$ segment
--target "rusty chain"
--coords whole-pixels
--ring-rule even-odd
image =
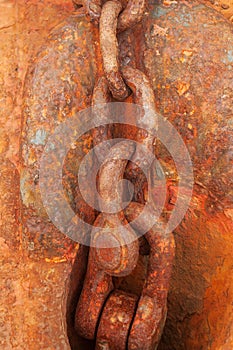
[[[113,139],[113,125],[105,125],[93,130],[94,146],[105,141],[105,149],[110,150],[106,160],[98,152],[97,157],[100,164],[104,162],[100,169],[97,181],[101,199],[100,204],[101,212],[96,219],[93,227],[100,227],[105,229],[93,233],[86,274],[81,295],[78,302],[75,319],[75,328],[79,335],[87,339],[95,340],[95,350],[111,349],[115,350],[156,349],[166,317],[166,303],[168,287],[174,253],[174,243],[172,234],[165,234],[165,222],[160,220],[145,234],[145,238],[137,240],[137,233],[142,232],[147,223],[153,219],[153,208],[149,205],[142,220],[138,220],[135,225],[130,223],[141,213],[145,203],[149,203],[150,199],[147,192],[146,178],[150,178],[150,174],[143,174],[139,166],[141,160],[149,167],[146,151],[127,143],[127,148],[123,141],[112,146],[109,141]],[[156,115],[154,94],[149,80],[143,72],[135,68],[127,66],[122,67],[119,61],[118,38],[119,33],[139,23],[144,13],[146,4],[146,0],[87,0],[82,2],[74,0],[76,6],[83,5],[87,14],[94,20],[99,20],[99,37],[104,76],[98,78],[93,94],[92,102],[94,119],[101,113],[108,121],[108,110],[105,105],[114,100],[123,101],[132,93],[134,103],[142,106],[142,112],[139,117],[140,124],[146,128],[138,130],[136,141],[144,145],[153,153],[155,141],[153,136],[158,128]],[[134,271],[139,259],[139,251],[141,256],[148,255],[148,265],[140,295],[118,289],[122,276],[127,276]],[[116,211],[117,207],[123,200],[123,188],[119,188],[118,183],[126,177],[134,184],[135,192],[134,200],[125,209]],[[128,227],[123,232],[118,229],[119,225]],[[121,153],[125,155],[125,160],[120,158]],[[145,249],[145,240],[150,249]]]
[[[104,71],[108,84],[110,90],[114,98],[118,100],[124,100],[128,97],[129,93],[127,86],[124,81],[120,72],[118,54],[118,44],[116,35],[117,25],[117,21],[119,14],[122,10],[122,6],[120,2],[111,0],[105,3],[102,9],[102,13],[100,19],[100,25],[99,29],[100,33],[100,45],[102,54],[103,66]]]
[[[131,28],[136,24],[140,22],[142,18],[145,11],[146,4],[146,0],[119,0],[120,3],[123,9],[123,10],[118,19],[117,24],[117,32],[121,32],[129,28]],[[98,20],[102,14],[102,5],[107,1],[99,0],[72,0],[76,8],[84,7],[85,11],[89,15],[92,20]]]

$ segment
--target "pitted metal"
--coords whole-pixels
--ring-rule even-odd
[[[146,4],[146,0],[129,0],[123,12],[120,14],[117,28],[118,32],[121,32],[129,28],[131,28],[142,20],[142,18],[145,12]]]
[[[112,142],[114,138],[114,126],[107,124],[109,117],[108,103],[117,100],[124,101],[132,92],[132,101],[142,107],[139,115],[141,128],[137,132],[136,141],[153,155],[158,125],[154,94],[149,80],[143,72],[136,68],[121,65],[119,58],[117,34],[140,21],[145,10],[146,2],[133,0],[125,1],[112,0],[103,2],[97,0],[86,3],[87,13],[94,19],[99,18],[99,37],[104,76],[98,77],[92,96],[93,118],[102,118],[106,124],[94,129],[92,133],[94,146],[104,142],[102,152],[95,152],[100,168],[97,179],[100,212],[95,221],[91,241],[87,271],[81,295],[76,309],[75,326],[77,333],[86,339],[95,340],[95,349],[138,350],[151,350],[157,347],[165,321],[167,308],[166,304],[168,287],[174,253],[174,243],[172,234],[166,234],[166,223],[160,219],[139,241],[138,237],[151,219],[153,210],[152,206],[148,206],[148,210],[143,217],[145,222],[136,220],[146,204],[150,201],[147,191],[148,187],[147,181],[150,177],[151,165],[148,161],[148,153],[132,143]],[[122,279],[134,274],[138,269],[138,262],[143,258],[147,263],[147,268],[140,272],[143,283],[131,292],[122,289]],[[134,200],[123,210],[122,202],[124,202],[123,189],[119,184],[125,178],[129,180],[134,184]],[[140,169],[140,159],[146,164],[147,174]],[[90,11],[90,4],[97,10],[94,16]]]
[[[121,32],[129,28],[131,28],[135,25],[140,22],[142,18],[145,11],[146,5],[146,0],[119,0],[122,6],[122,10],[118,20],[117,29],[118,32]],[[93,21],[98,21],[101,15],[102,7],[106,0],[73,0],[75,8],[84,7],[85,11],[90,17]]]
[[[150,251],[148,263],[147,276],[144,284],[133,320],[128,341],[128,350],[141,349],[156,349],[159,342],[163,327],[165,322],[167,309],[166,303],[168,291],[175,245],[173,235],[166,232],[166,223],[162,220],[158,220],[154,226],[144,235],[149,245]],[[143,207],[140,203],[131,202],[125,212],[127,219],[131,222],[139,215]],[[137,222],[137,226],[134,226],[134,229],[139,232],[144,228],[148,219],[146,214],[143,220]]]
[[[109,88],[112,94],[115,99],[123,101],[127,98],[129,94],[129,90],[122,77],[120,70],[118,55],[118,51],[117,30],[118,17],[122,9],[122,5],[120,1],[115,0],[111,0],[106,2],[103,7],[101,14],[99,27],[100,37],[100,44],[102,55],[103,67],[105,75],[107,79]]]

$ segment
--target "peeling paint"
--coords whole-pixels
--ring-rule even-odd
[[[38,129],[40,130],[37,130],[35,135],[33,139],[31,139],[31,143],[37,145],[45,145],[47,137],[47,132],[44,130],[42,129]]]

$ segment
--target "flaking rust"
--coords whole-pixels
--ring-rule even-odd
[[[150,158],[147,153],[129,143],[120,142],[112,146],[108,143],[104,148],[95,153],[101,164],[97,184],[100,196],[99,203],[101,212],[95,221],[88,262],[88,267],[81,295],[78,302],[75,318],[75,327],[78,334],[87,339],[94,340],[96,335],[96,350],[101,348],[122,350],[129,349],[154,349],[158,344],[163,329],[166,316],[166,304],[168,288],[171,272],[171,265],[174,255],[174,244],[172,245],[172,234],[167,235],[165,226],[158,220],[158,225],[146,233],[145,238],[149,246],[148,269],[138,303],[136,294],[128,293],[116,288],[117,280],[113,281],[112,277],[128,276],[136,267],[139,255],[139,246],[137,238],[137,234],[140,230],[137,225],[135,233],[128,223],[121,208],[123,199],[123,188],[119,189],[118,185],[125,175],[128,159],[132,159],[132,164],[137,165],[133,171],[127,171],[129,180],[137,183],[135,188],[143,193],[146,203],[148,199],[144,186],[145,179],[141,176],[138,162],[143,161],[143,165],[147,167],[146,180],[151,169]],[[133,101],[142,106],[138,118],[142,129],[138,133],[137,140],[146,146],[150,152],[153,152],[155,134],[158,128],[157,114],[155,108],[154,94],[149,81],[143,72],[134,68],[124,67],[122,71],[123,77],[133,93]],[[110,109],[100,104],[110,102],[110,91],[113,83],[108,78],[108,69],[107,72],[107,80],[103,77],[99,79],[94,90],[92,103],[93,109],[93,117],[99,119],[102,114],[105,122],[111,117]],[[112,52],[102,52],[105,75],[106,66],[110,66],[109,73],[117,67],[118,59],[116,49],[116,30],[112,30],[116,26],[116,22],[111,29],[110,42],[108,36],[101,37],[104,28],[100,27],[100,42],[106,41]],[[104,125],[99,129],[95,129],[92,134],[95,138],[94,145],[109,140],[114,133],[108,125]],[[110,2],[104,7],[101,22],[108,12],[108,28],[111,22],[112,15],[116,16],[117,2]],[[143,206],[134,202],[131,211],[131,218],[136,219]],[[150,207],[150,212],[143,223],[139,224],[142,231],[148,224],[147,219],[153,220],[152,207]],[[126,124],[129,110],[125,105],[124,115]],[[111,67],[113,57],[116,64]],[[123,231],[118,228],[122,225],[125,227]],[[95,226],[99,228],[96,233]],[[154,225],[154,220],[150,227]]]
[[[232,24],[228,22],[218,13],[195,1],[180,1],[167,6],[161,1],[159,6],[155,6],[151,0],[149,8],[149,18],[145,19],[142,25],[145,30],[145,45],[142,51],[141,59],[144,63],[145,70],[152,83],[158,111],[176,127],[188,147],[193,163],[195,182],[191,204],[188,212],[181,224],[175,231],[176,245],[176,258],[170,287],[168,319],[159,349],[194,349],[205,348],[216,349],[233,346],[232,339],[227,330],[232,334],[231,318],[228,309],[233,299],[232,280],[230,274],[232,243],[230,238],[232,231],[232,220],[227,213],[232,212],[232,130],[231,126],[233,98],[233,62],[232,55],[233,45]],[[158,146],[156,155],[166,163],[168,168],[173,168],[166,150]],[[154,24],[166,30],[166,35],[150,31]],[[230,291],[223,301],[220,296],[226,288]],[[223,268],[217,256],[224,260]],[[221,326],[217,319],[222,319]],[[171,198],[170,209],[173,202]]]
[[[168,319],[163,339],[158,348],[162,349],[173,348],[181,349],[186,348],[195,349],[201,346],[211,346],[213,340],[216,347],[231,341],[226,331],[221,326],[221,337],[218,336],[215,313],[211,306],[211,300],[224,311],[224,306],[217,296],[226,288],[223,284],[217,291],[217,295],[210,293],[207,289],[207,282],[202,283],[203,275],[207,274],[216,284],[216,278],[220,278],[215,266],[218,266],[215,241],[224,242],[223,247],[218,246],[219,253],[226,258],[226,271],[221,270],[225,280],[230,272],[232,242],[228,238],[231,232],[232,222],[229,214],[232,200],[230,191],[232,178],[229,163],[231,157],[230,148],[230,120],[232,116],[232,60],[231,56],[232,36],[231,26],[218,14],[196,1],[188,2],[161,2],[159,6],[149,3],[149,15],[135,30],[142,47],[135,49],[136,65],[143,67],[152,84],[158,110],[174,124],[188,146],[194,166],[195,184],[192,202],[188,213],[180,226],[176,231],[177,254],[170,294],[170,303],[173,311],[168,314]],[[175,207],[178,181],[172,160],[164,148],[159,143],[155,149],[167,172],[174,175],[167,183],[168,188],[167,211],[171,211]],[[203,335],[203,329],[209,313],[211,317],[211,338]],[[177,332],[178,319],[183,319],[184,330]],[[125,135],[131,137],[133,129],[125,128]],[[228,306],[232,301],[232,293],[225,298]],[[179,272],[183,267],[186,273],[183,279]],[[134,42],[133,35],[129,30],[129,42]],[[228,327],[230,320],[226,318],[223,323]],[[185,166],[180,155],[179,166]],[[200,251],[196,252],[197,241],[200,245]],[[208,301],[200,302],[206,294]],[[102,345],[107,347],[107,341],[102,340]],[[196,336],[195,340],[192,335],[197,327]],[[184,187],[181,194],[185,196],[186,191]],[[194,317],[185,317],[191,313]],[[220,28],[216,35],[216,27]],[[167,135],[168,140],[173,135]],[[214,292],[214,286],[209,288]],[[183,261],[185,253],[185,267]],[[181,292],[177,295],[177,288]],[[226,248],[229,255],[224,252]],[[190,303],[185,303],[188,298]]]
[[[118,55],[118,43],[116,35],[117,29],[117,22],[120,11],[121,13],[122,7],[120,1],[107,1],[103,6],[101,14],[99,27],[100,35],[100,44],[103,62],[103,66],[105,75],[107,79],[109,88],[114,98],[118,100],[125,100],[129,94],[129,90],[126,85],[121,75],[120,70]]]
[[[100,323],[98,328],[96,346],[96,350],[107,349],[118,350],[122,350],[127,348],[127,338],[135,308],[137,299],[135,295],[127,293],[117,290],[115,290],[110,296],[107,301],[103,312],[101,316]]]
[[[40,197],[39,184],[39,176],[40,158],[49,137],[59,125],[69,118],[74,117],[77,112],[86,107],[90,106],[91,101],[90,97],[93,89],[95,68],[94,54],[92,50],[91,28],[85,17],[81,15],[75,15],[70,17],[51,34],[46,45],[40,52],[27,76],[27,82],[24,103],[24,121],[22,143],[22,159],[23,165],[21,173],[21,189],[24,212],[24,244],[27,245],[34,241],[34,250],[30,253],[35,257],[48,256],[53,255],[54,249],[58,249],[57,254],[65,254],[66,246],[70,242],[53,225],[48,219]],[[95,211],[86,204],[82,198],[78,188],[77,175],[79,164],[83,156],[87,154],[92,146],[92,138],[91,134],[85,134],[76,143],[76,147],[70,151],[66,158],[65,164],[61,166],[64,172],[64,182],[67,198],[74,211],[78,212],[87,222],[93,222],[95,218]],[[56,183],[49,179],[48,184],[56,189]],[[89,165],[91,170],[95,163]]]
[[[157,348],[159,343],[165,322],[167,313],[167,298],[175,250],[174,238],[172,233],[166,232],[166,222],[163,220],[158,220],[156,224],[144,235],[149,245],[150,249],[146,279],[145,280],[137,306],[136,312],[130,330],[128,342],[128,350],[139,349],[145,349],[152,350]],[[132,202],[126,209],[126,216],[129,223],[138,217],[143,208],[143,204]],[[149,220],[150,212],[148,211],[144,218],[145,221],[140,221],[133,227],[139,232],[143,231],[144,228]]]
[[[72,317],[77,298],[81,291],[81,287],[86,268],[87,254],[87,248],[77,244],[60,232],[49,219],[42,202],[39,189],[40,173],[40,159],[47,141],[57,127],[83,109],[90,106],[96,68],[96,63],[94,59],[94,50],[90,24],[82,13],[76,13],[68,18],[51,32],[46,44],[39,52],[27,74],[24,95],[24,113],[21,146],[21,160],[22,164],[21,173],[22,219],[22,243],[25,257],[29,259],[29,267],[31,275],[46,274],[43,289],[38,275],[32,278],[34,284],[41,288],[41,297],[43,301],[53,299],[49,302],[48,313],[44,312],[42,320],[43,324],[42,331],[46,327],[54,332],[53,337],[46,337],[37,330],[36,332],[40,348],[53,347],[65,349],[69,348],[67,336],[69,337],[70,343],[77,342],[73,340]],[[92,146],[92,137],[90,133],[86,133],[76,143],[67,155],[63,169],[63,182],[68,201],[74,211],[78,213],[89,223],[94,222],[95,212],[82,198],[77,185],[77,174],[80,161],[89,151]],[[56,182],[48,178],[48,185],[56,190]],[[54,307],[55,325],[50,314],[51,307]],[[54,286],[50,287],[49,276],[54,276]],[[61,329],[65,332],[57,338],[56,329]],[[56,306],[54,300],[60,300],[60,309]],[[63,286],[62,294],[56,282]],[[66,284],[69,279],[69,290],[65,290]],[[94,162],[89,164],[90,170],[95,166]],[[47,289],[58,291],[49,294]],[[67,320],[68,335],[64,326]],[[73,271],[70,275],[71,265],[73,263]],[[46,345],[42,342],[46,338]],[[78,248],[78,257],[75,256]],[[52,271],[61,271],[56,274]],[[32,340],[34,345],[36,340]]]
[[[142,67],[152,83],[158,110],[175,125],[188,146],[194,166],[195,176],[195,185],[192,203],[189,212],[176,232],[177,253],[169,298],[170,304],[168,319],[160,349],[174,348],[194,350],[201,347],[215,349],[225,346],[232,347],[232,341],[229,334],[232,328],[228,321],[232,318],[230,307],[233,299],[232,287],[229,278],[231,274],[232,254],[232,212],[230,152],[230,120],[232,116],[232,32],[231,25],[218,14],[195,1],[161,2],[155,4],[151,1],[149,7],[149,17],[141,24],[134,28],[142,47],[135,46],[138,67]],[[65,244],[62,237],[49,222],[40,201],[37,189],[38,177],[38,162],[49,132],[65,118],[72,115],[70,107],[81,108],[90,105],[90,95],[94,86],[93,77],[96,63],[92,49],[91,30],[84,16],[76,21],[71,17],[72,26],[66,25],[67,34],[60,28],[50,39],[49,44],[35,62],[35,66],[45,68],[54,72],[61,71],[65,74],[58,78],[56,84],[51,76],[52,87],[47,83],[41,84],[44,73],[36,77],[37,69],[28,74],[27,91],[25,98],[25,113],[22,146],[23,169],[21,179],[21,191],[23,199],[23,246],[31,258],[38,261],[29,267],[34,272],[43,266],[38,257],[62,259],[70,247],[70,240]],[[55,66],[57,59],[56,54],[66,52],[70,37],[77,45],[68,60],[70,64],[75,56],[80,68],[76,77],[77,67],[75,63],[72,69],[75,77],[76,94],[73,101],[72,91],[60,91],[61,86],[69,86],[64,83],[71,74],[69,66],[63,66],[65,60],[61,59],[62,69]],[[69,175],[76,173],[69,163],[66,168],[67,179],[66,185],[72,199],[77,195],[73,193]],[[158,147],[157,151],[172,170],[173,165],[164,149]],[[80,146],[84,153],[87,152],[92,138],[87,134]],[[87,210],[91,222],[96,214]],[[175,203],[171,197],[170,202],[170,210]],[[155,25],[165,30],[152,30]],[[13,169],[9,162],[5,168]],[[82,205],[76,209],[86,210]],[[45,281],[50,278],[46,274]]]

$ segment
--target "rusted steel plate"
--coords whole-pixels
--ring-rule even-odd
[[[63,294],[66,288],[64,276],[69,276],[71,269],[70,259],[75,250],[68,252],[66,261],[58,262],[41,260],[36,262],[27,258],[27,249],[31,249],[22,244],[22,228],[20,194],[20,180],[19,176],[20,166],[19,154],[21,118],[23,109],[22,96],[26,71],[31,61],[31,58],[47,38],[49,31],[70,14],[73,6],[67,2],[59,0],[51,1],[16,1],[7,0],[0,3],[0,49],[1,53],[0,60],[0,99],[1,103],[0,128],[0,226],[0,282],[0,302],[1,306],[0,317],[0,349],[40,349],[53,348],[67,350],[69,345],[66,333],[64,329],[66,307],[63,302]],[[60,334],[59,338],[53,334]]]
[[[49,258],[58,255],[63,255],[70,243],[61,232],[59,232],[49,220],[41,201],[39,185],[39,174],[40,158],[48,138],[59,125],[82,109],[90,106],[95,74],[95,64],[91,31],[90,25],[84,16],[75,15],[68,18],[65,24],[60,25],[50,36],[46,45],[40,52],[27,76],[27,83],[25,95],[23,136],[22,141],[22,159],[23,165],[21,173],[21,192],[24,209],[23,213],[24,219],[24,246],[33,245],[28,255],[40,257],[44,256]],[[78,212],[88,222],[92,222],[95,217],[94,210],[88,206],[82,198],[77,185],[78,179],[77,174],[80,161],[92,146],[92,138],[91,134],[85,134],[78,140],[73,150],[67,155],[63,170],[64,174],[64,186],[67,194],[67,198],[74,211]],[[94,166],[94,162],[88,165],[90,169]],[[49,185],[56,187],[56,182]]]
[[[40,159],[47,141],[56,128],[69,118],[75,116],[77,112],[86,107],[90,106],[96,68],[94,56],[93,38],[91,32],[91,25],[83,14],[74,14],[56,28],[50,34],[46,44],[40,51],[26,77],[26,84],[24,98],[24,113],[22,137],[21,143],[22,155],[21,186],[23,223],[22,240],[25,255],[36,264],[44,270],[44,265],[58,264],[61,266],[58,278],[54,282],[55,291],[49,295],[63,305],[61,310],[51,302],[54,308],[54,316],[57,322],[57,329],[62,325],[63,333],[60,339],[55,341],[56,333],[51,340],[51,346],[56,343],[56,348],[65,348],[69,347],[67,339],[68,334],[70,342],[76,346],[86,347],[85,342],[80,339],[76,339],[74,332],[74,312],[81,289],[87,263],[87,248],[77,245],[56,228],[47,215],[40,196],[39,181]],[[82,198],[77,186],[77,177],[78,167],[82,157],[86,155],[92,144],[92,136],[87,133],[81,139],[77,140],[75,147],[68,154],[63,168],[64,176],[64,186],[67,196],[67,200],[74,211],[79,213],[88,223],[92,222],[95,217],[95,211],[87,206]],[[49,326],[50,309],[47,316],[46,312],[41,319],[47,327],[55,330],[56,326]],[[49,303],[49,299],[46,288],[44,299]],[[33,283],[39,287],[40,282],[35,279]],[[63,341],[63,336],[67,340],[65,345]],[[50,185],[56,187],[56,181]],[[71,275],[71,262],[73,266],[73,270]],[[50,345],[44,343],[43,348]],[[90,169],[95,165],[91,162]],[[61,295],[60,284],[63,290]],[[55,284],[59,283],[59,287]],[[75,258],[78,249],[76,260]]]
[[[194,161],[196,183],[191,209],[176,233],[177,254],[169,298],[168,321],[160,348],[195,349],[200,347],[213,349],[232,348],[232,312],[231,305],[233,298],[231,275],[232,253],[232,210],[230,206],[230,178],[227,164],[229,160],[229,141],[227,136],[232,103],[232,78],[231,61],[232,32],[231,25],[215,12],[192,2],[181,2],[166,1],[159,3],[151,3],[150,8],[154,10],[149,22],[145,21],[144,26],[147,30],[146,52],[142,47],[145,40],[140,25],[133,30],[138,41],[131,40],[137,54],[137,65],[141,68],[145,61],[146,71],[153,80],[157,106],[180,130],[188,145]],[[19,236],[20,251],[13,251],[3,241],[4,265],[2,269],[4,279],[3,305],[7,305],[3,312],[4,346],[13,346],[19,348],[39,349],[49,347],[68,349],[70,345],[65,341],[66,329],[57,322],[65,319],[66,311],[64,305],[60,308],[60,302],[66,294],[64,279],[69,276],[71,266],[64,256],[74,254],[69,242],[62,252],[59,242],[55,249],[54,241],[50,246],[53,250],[49,253],[49,243],[36,240],[33,251],[33,238],[36,233],[24,235],[22,247],[21,232],[16,229],[20,216],[9,206],[9,216],[13,221],[16,242]],[[67,10],[60,1],[42,3],[17,1],[17,10],[13,8],[12,1],[4,10],[7,27],[1,31],[2,44],[8,59],[1,66],[1,88],[7,92],[2,98],[4,107],[1,121],[5,131],[11,138],[11,149],[6,154],[14,159],[17,151],[19,131],[15,129],[15,122],[21,107],[20,103],[21,93],[19,88],[23,83],[28,57],[38,44],[46,32],[37,15],[39,11],[47,24],[53,26],[58,9],[63,11]],[[15,173],[12,163],[1,162],[5,175],[9,169],[9,182],[4,188],[4,193],[9,192],[9,196],[6,202],[10,205],[12,198],[8,189],[14,187],[16,208],[18,188],[10,178],[10,172]],[[21,56],[13,57],[20,51],[10,44],[15,37],[16,27],[13,23],[17,23],[17,30],[21,30],[18,36]],[[169,192],[172,207],[176,193],[176,186],[172,180]],[[30,199],[34,176],[32,175],[27,192]],[[2,228],[7,224],[5,210],[1,218]],[[25,13],[19,21],[16,15],[20,13]],[[12,114],[12,108],[17,100],[17,107]],[[29,255],[33,260],[25,260],[25,255]],[[41,125],[39,120],[34,123],[36,131],[36,125]],[[7,74],[2,72],[7,64]],[[185,81],[190,71],[193,75]],[[89,62],[87,58],[82,68]],[[93,50],[91,44],[87,51]],[[17,171],[15,179],[17,183]]]
[[[143,27],[145,31],[145,45],[141,52],[141,62],[144,62],[145,70],[152,82],[158,110],[175,126],[182,136],[189,150],[193,162],[195,181],[193,196],[189,211],[175,233],[176,243],[176,257],[169,298],[168,318],[160,349],[174,348],[178,350],[204,348],[217,349],[221,347],[232,347],[232,337],[226,329],[232,329],[232,317],[228,312],[233,299],[231,271],[233,242],[230,238],[232,231],[232,112],[233,98],[233,40],[232,25],[219,14],[196,1],[160,2],[159,7],[151,1],[149,18],[144,20]],[[168,173],[173,169],[169,156],[163,148],[157,148],[159,159],[165,160],[165,168]],[[170,203],[174,203],[176,188],[175,178],[170,193]]]

